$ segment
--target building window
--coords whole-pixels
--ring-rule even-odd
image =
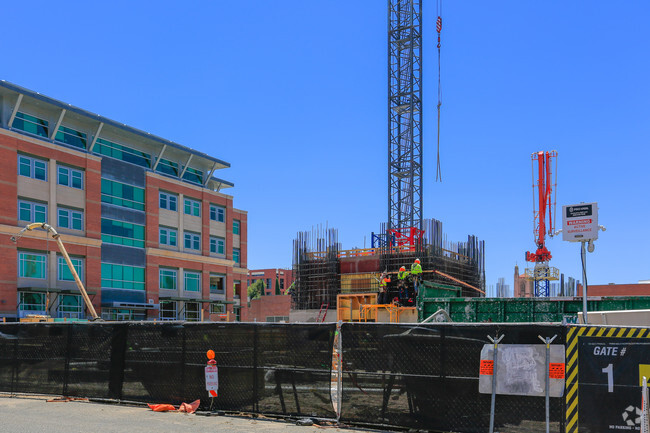
[[[26,114],[21,112],[17,112],[11,127],[31,134],[49,138],[48,121]]]
[[[84,212],[65,208],[58,208],[58,217],[57,219],[58,227],[71,229],[78,230],[83,230],[83,213]]]
[[[18,203],[18,220],[22,221],[33,222],[47,222],[47,205],[35,202],[19,200]]]
[[[47,271],[47,256],[44,254],[40,254],[28,252],[19,252],[18,256],[19,260],[19,270],[18,277],[25,278],[46,279]]]
[[[140,210],[145,210],[145,189],[102,178],[101,181],[101,200],[102,202],[133,209]]]
[[[186,214],[195,216],[200,217],[200,213],[201,203],[198,201],[192,199],[186,198],[184,200],[184,213]]]
[[[45,293],[19,292],[18,306],[19,310],[32,312],[36,311],[45,312],[46,308],[46,297]]]
[[[210,239],[210,252],[216,254],[220,255],[224,255],[225,253],[225,239],[220,237],[215,237],[211,236]]]
[[[235,235],[239,235],[240,233],[240,221],[238,220],[233,220],[233,234]]]
[[[28,177],[39,180],[47,181],[47,161],[26,156],[22,155],[18,155],[18,174],[22,176]]]
[[[210,294],[225,294],[225,288],[226,276],[221,274],[210,274]]]
[[[144,248],[145,230],[144,226],[125,222],[102,218],[101,221],[101,237],[103,242],[141,248]]]
[[[187,167],[185,172],[183,176],[183,179],[188,181],[194,183],[201,185],[203,184],[203,171],[194,168],[188,167]]]
[[[200,246],[200,234],[195,233],[186,231],[185,233],[184,231],[184,245],[185,249],[190,249],[200,251],[201,247]]]
[[[61,318],[83,318],[83,304],[81,296],[77,295],[65,295],[63,294],[59,296],[58,317]]]
[[[214,221],[221,222],[225,222],[225,207],[211,204],[210,207],[210,219]]]
[[[189,321],[200,321],[200,304],[197,302],[185,302],[184,311],[184,320]]]
[[[177,202],[178,198],[177,195],[163,192],[160,192],[159,195],[160,209],[166,209],[172,211],[177,211]]]
[[[177,302],[175,301],[160,300],[159,315],[160,320],[177,320]]]
[[[238,265],[240,264],[240,249],[238,248],[233,248],[233,260],[237,266]]]
[[[200,280],[201,274],[197,272],[185,271],[184,274],[184,290],[190,292],[201,292],[201,287]]]
[[[156,171],[176,177],[179,175],[178,164],[174,162],[161,158],[156,168]]]
[[[80,170],[71,168],[64,166],[59,165],[57,168],[57,181],[59,185],[67,186],[78,189],[83,189],[83,172]]]
[[[107,263],[101,263],[101,284],[103,288],[127,289],[145,291],[145,268],[132,266]]]
[[[102,308],[102,317],[104,320],[117,321],[133,321],[146,320],[146,313],[130,309],[104,308]]]
[[[177,230],[172,228],[160,227],[159,230],[159,241],[161,245],[177,246]]]
[[[64,257],[58,257],[58,266],[57,279],[60,281],[74,281],[74,278]],[[73,266],[77,274],[82,281],[84,280],[83,273],[83,259],[70,257]]]
[[[93,149],[94,152],[120,160],[138,165],[147,168],[151,168],[151,155],[101,138],[98,139]]]
[[[210,306],[210,314],[225,314],[226,312],[226,306],[223,304],[215,303],[211,303]]]
[[[159,281],[160,289],[177,290],[177,270],[171,269],[159,268]]]
[[[55,140],[78,148],[84,149],[86,148],[87,138],[86,134],[68,127],[61,125],[56,133]]]

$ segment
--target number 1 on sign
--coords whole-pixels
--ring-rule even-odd
[[[608,366],[602,369],[602,372],[607,374],[608,378],[608,392],[612,393],[613,391],[614,393],[613,374],[613,365],[611,362]]]

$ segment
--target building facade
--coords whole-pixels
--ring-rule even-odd
[[[98,313],[108,320],[234,320],[239,317],[242,299],[246,299],[247,263],[247,212],[233,208],[233,197],[220,192],[234,184],[213,176],[216,171],[230,166],[227,162],[4,81],[0,81],[0,244],[2,263],[0,267],[0,316],[11,320],[31,314],[42,314],[60,318],[87,318],[84,303],[55,241],[43,231],[28,232],[15,243],[9,239],[30,222],[47,222],[59,232],[73,263]]]
[[[264,295],[276,295],[276,281],[278,282],[280,294],[284,295],[286,290],[290,287],[293,282],[293,273],[291,269],[271,268],[273,269],[264,269],[250,270],[248,273],[248,287],[259,280],[263,280],[265,287],[265,291]]]

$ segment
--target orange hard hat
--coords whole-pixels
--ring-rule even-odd
[[[420,261],[417,257],[414,262],[415,263],[420,264]]]
[[[401,271],[405,271],[405,267],[404,266],[400,267],[399,271],[400,270]]]

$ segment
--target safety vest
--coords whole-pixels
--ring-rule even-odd
[[[380,287],[384,287],[384,288],[388,285],[386,284],[392,281],[388,278],[385,278],[380,281]]]
[[[408,275],[409,274],[408,271],[399,271],[398,274],[398,279],[402,280],[406,279],[406,278]]]
[[[416,263],[415,263],[411,265],[411,273],[415,275],[421,274],[422,272],[422,268],[420,264]]]

